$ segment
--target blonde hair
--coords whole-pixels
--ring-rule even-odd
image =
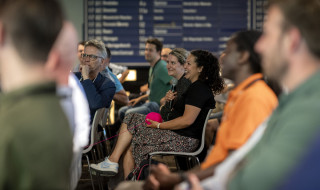
[[[186,61],[186,60],[190,53],[186,49],[182,48],[176,48],[172,50],[169,54],[169,55],[173,55],[173,56],[177,57],[178,60],[180,64],[184,65]]]

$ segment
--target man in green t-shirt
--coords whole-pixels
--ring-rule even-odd
[[[119,111],[120,119],[123,120],[125,116],[130,113],[134,113],[147,114],[151,112],[159,112],[160,99],[165,96],[166,92],[170,89],[171,85],[170,86],[170,81],[172,77],[168,75],[168,72],[166,66],[166,62],[163,60],[161,60],[161,53],[163,45],[158,39],[155,38],[146,40],[145,57],[146,61],[148,61],[150,65],[148,82],[150,91],[151,92],[129,101],[129,106],[122,107]],[[148,99],[149,101],[141,105],[137,106],[138,102]]]

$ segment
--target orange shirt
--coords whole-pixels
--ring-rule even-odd
[[[264,76],[259,73],[251,76],[241,83],[233,90],[230,93],[225,107],[221,125],[218,131],[215,145],[206,159],[201,165],[201,169],[205,169],[224,160],[228,155],[228,150],[236,150],[244,144],[254,131],[272,112],[274,110],[278,103],[277,97],[267,84],[262,80],[256,80]]]

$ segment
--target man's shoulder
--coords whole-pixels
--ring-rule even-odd
[[[105,69],[99,73],[101,74],[101,75],[113,81],[114,83],[114,79],[113,79],[111,74],[113,73],[109,70],[107,69]]]
[[[166,61],[165,61],[161,59],[156,63],[161,64],[162,64],[166,65],[167,64]]]
[[[49,130],[50,131],[52,127],[56,129],[60,127],[60,126],[64,127],[69,125],[68,121],[61,107],[60,103],[60,99],[59,99],[54,92],[53,94],[39,95],[25,97],[24,100],[17,102],[15,106],[8,109],[6,114],[6,118],[4,122],[13,127],[11,128],[19,129],[19,131],[23,131],[24,129],[28,131],[45,131]],[[14,119],[19,115],[19,119]],[[32,111],[29,109],[32,108]]]
[[[159,60],[156,64],[156,67],[154,68],[166,68],[167,63],[163,60]]]
[[[117,77],[111,70],[107,69],[111,77],[115,80],[119,80]]]
[[[110,75],[113,80],[114,84],[115,84],[116,88],[120,88],[123,89],[123,87],[121,83],[117,77],[116,75],[115,75],[110,71],[111,72]]]
[[[159,61],[158,61],[154,69],[154,73],[156,73],[156,77],[160,77],[161,78],[167,82],[169,82],[172,78],[172,77],[168,75],[167,66],[166,68],[167,63],[165,61],[161,60]]]
[[[98,73],[101,82],[101,86],[103,86],[114,87],[115,89],[115,84],[110,78],[103,75],[99,73],[99,75]]]
[[[99,73],[99,75],[102,75],[100,76],[103,82],[106,83],[112,82],[113,84],[113,81],[108,77]]]
[[[276,98],[276,96],[274,92],[268,85],[264,80],[259,80],[250,86],[245,90],[244,95],[249,96],[258,97],[265,98],[263,97],[268,97],[273,96],[271,97]]]
[[[81,77],[81,72],[74,72],[74,74],[79,80]]]

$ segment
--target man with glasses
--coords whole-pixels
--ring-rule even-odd
[[[107,57],[105,46],[103,42],[98,40],[90,40],[85,43],[84,53],[82,54],[82,58],[80,66],[80,72],[76,72],[75,74],[78,78],[83,87],[87,97],[89,104],[91,119],[91,123],[95,113],[97,109],[105,107],[108,108],[110,105],[112,100],[115,93],[115,86],[113,82],[109,79],[105,77],[100,74],[101,66]]]

